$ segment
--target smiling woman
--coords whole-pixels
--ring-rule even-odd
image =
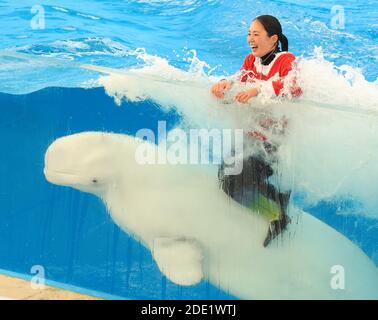
[[[251,83],[252,87],[237,93],[234,99],[241,103],[247,103],[253,97],[255,97],[261,93],[267,96],[272,96],[287,95],[288,92],[283,93],[284,83],[285,78],[293,68],[292,65],[295,59],[294,55],[288,52],[288,40],[282,32],[282,28],[280,23],[277,18],[269,15],[264,15],[256,18],[252,23],[248,32],[247,41],[252,50],[252,54],[247,56],[241,69],[241,74],[238,74],[237,80],[244,83]],[[212,87],[212,93],[218,98],[223,98],[225,91],[230,90],[233,84],[232,80],[223,79]],[[292,81],[286,84],[290,87],[289,93],[295,96],[301,95],[301,89],[296,86],[295,80],[289,79]]]
[[[234,99],[240,103],[248,103],[252,98],[260,94],[270,97],[275,96],[284,96],[290,94],[296,96],[301,95],[301,89],[295,85],[295,78],[287,76],[293,68],[292,64],[295,59],[294,55],[288,52],[288,41],[277,18],[269,15],[264,15],[256,18],[251,24],[247,38],[248,45],[252,48],[252,53],[246,57],[237,81],[248,85],[247,89],[238,92]],[[243,172],[237,175],[225,175],[224,171],[227,166],[222,165],[219,174],[222,184],[223,190],[235,200],[244,205],[253,208],[264,203],[264,215],[270,222],[270,227],[264,243],[265,247],[284,230],[291,221],[286,212],[291,192],[287,190],[282,193],[267,181],[275,172],[264,154],[251,156],[245,160],[243,166]],[[260,140],[263,144],[265,153],[271,158],[275,158],[275,154],[279,146],[271,142],[263,132],[253,130],[247,133],[251,140]],[[281,126],[280,134],[284,133],[288,120],[284,117],[279,120],[266,117],[260,120],[261,129],[270,130],[274,127]],[[224,98],[224,92],[230,90],[233,84],[233,80],[221,80],[212,87],[212,93],[218,98]]]

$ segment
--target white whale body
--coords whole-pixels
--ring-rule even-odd
[[[126,135],[96,132],[85,132],[58,139],[49,146],[45,156],[45,176],[48,181],[57,185],[68,186],[98,195],[105,203],[114,221],[125,231],[143,243],[151,252],[161,272],[169,279],[178,285],[193,285],[204,279],[241,299],[378,299],[378,270],[374,263],[354,244],[338,232],[312,216],[295,208],[290,208],[292,222],[282,236],[274,240],[266,249],[262,245],[268,229],[268,224],[263,218],[231,200],[220,188],[215,172],[201,166],[189,165],[141,165],[135,159],[136,150],[144,143],[154,150],[156,146]],[[335,269],[344,271],[338,274],[334,273]]]

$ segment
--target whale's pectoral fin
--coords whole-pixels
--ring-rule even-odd
[[[194,285],[201,281],[203,276],[202,267],[202,251],[198,243],[194,240],[182,238],[158,238],[154,240],[154,244],[152,250],[153,255],[161,272],[170,280],[175,283],[181,285]]]

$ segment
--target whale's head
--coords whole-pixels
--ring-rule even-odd
[[[116,185],[118,181],[122,158],[118,155],[122,152],[121,143],[119,135],[107,133],[95,132],[86,132],[67,136],[55,140],[48,148],[45,155],[45,164],[44,173],[47,180],[53,184],[72,187],[81,191],[93,193],[102,197],[105,191],[112,185]]]

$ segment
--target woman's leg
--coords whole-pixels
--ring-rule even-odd
[[[219,178],[223,191],[237,202],[263,215],[270,223],[270,227],[266,238],[263,245],[266,246],[285,229],[290,221],[286,211],[290,197],[290,192],[282,193],[275,187],[268,182],[268,178],[273,174],[273,170],[270,165],[259,156],[251,156],[243,161],[243,171],[238,175],[224,175],[224,165],[222,164],[218,173]]]

